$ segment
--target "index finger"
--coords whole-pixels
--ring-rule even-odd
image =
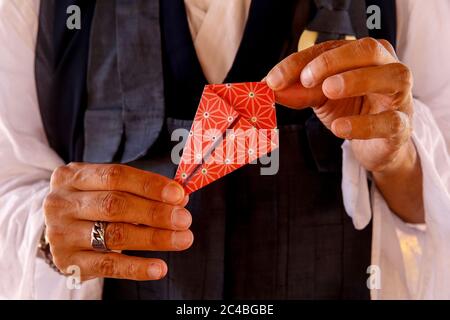
[[[339,47],[322,53],[316,57],[303,68],[300,76],[302,84],[307,88],[311,88],[320,84],[326,79],[331,76],[348,71],[361,68],[382,65],[396,62],[396,57],[392,55],[386,44],[384,44],[377,40],[372,38],[363,38],[365,39],[355,40]]]
[[[138,169],[128,166],[116,164],[86,164],[72,163],[67,166],[72,172],[68,182],[71,187],[83,191],[118,191],[127,192],[144,198],[169,203],[176,205],[184,202],[185,194],[184,189],[175,181],[158,174]]]
[[[315,58],[326,51],[333,49],[348,43],[348,40],[337,40],[335,41],[330,41],[319,44],[299,52],[292,54],[277,64],[268,74],[266,78],[266,82],[271,89],[276,91],[283,90],[290,86],[300,82],[300,74],[304,67]]]

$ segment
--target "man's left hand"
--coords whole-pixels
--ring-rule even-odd
[[[412,85],[413,81],[410,69],[399,62],[394,50],[387,41],[366,38],[355,41],[332,41],[323,43],[291,55],[274,67],[266,78],[267,83],[275,92],[277,103],[296,109],[312,107],[320,120],[338,137],[350,140],[355,156],[366,169],[373,172],[382,172],[396,170],[416,158],[415,148],[411,140],[411,119],[413,111]]]

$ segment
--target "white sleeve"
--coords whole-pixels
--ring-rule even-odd
[[[0,232],[0,299],[45,299],[100,298],[102,285],[100,280],[86,282],[79,290],[70,290],[66,284],[66,278],[57,274],[40,259],[36,257],[37,247],[43,226],[42,202],[48,191],[51,172],[64,163],[48,145],[41,120],[36,91],[34,72],[35,47],[37,34],[39,5],[39,0],[0,0],[0,42],[2,46],[0,54]]]
[[[348,142],[344,143],[342,188],[347,211],[353,219],[356,229],[365,228],[373,217],[372,264],[379,267],[380,272],[381,288],[372,289],[372,299],[450,299],[450,202],[450,159],[448,151],[450,144],[450,59],[450,19],[450,3],[446,0],[425,1],[405,0],[397,0],[398,34],[398,53],[400,60],[411,68],[415,81],[413,92],[415,98],[413,122],[414,130],[413,137],[421,162],[423,174],[423,184],[426,224],[422,226],[411,226],[401,221],[389,208],[378,190],[374,186],[370,191],[367,182],[368,174],[358,163],[353,154]]]

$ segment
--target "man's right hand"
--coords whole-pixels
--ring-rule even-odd
[[[46,234],[49,241],[54,262],[61,271],[65,272],[70,265],[80,267],[82,281],[99,277],[116,278],[136,280],[159,280],[167,274],[167,264],[159,259],[151,259],[128,256],[114,252],[105,253],[94,251],[91,246],[91,231],[95,221],[107,222],[105,237],[107,248],[113,250],[178,251],[187,249],[193,244],[193,235],[189,228],[193,219],[190,214],[184,207],[189,201],[182,187],[171,179],[149,172],[122,165],[109,164],[105,165],[74,163],[55,169],[51,179],[51,190],[44,202],[44,209],[46,225]]]

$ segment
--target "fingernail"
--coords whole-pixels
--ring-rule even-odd
[[[181,202],[184,198],[184,190],[177,184],[173,182],[172,182],[167,185],[166,185],[162,191],[162,200],[166,202],[174,203],[175,204]]]
[[[160,279],[162,275],[162,268],[160,264],[156,263],[151,263],[149,267],[147,272],[148,272],[149,277],[152,279]]]
[[[310,66],[306,66],[303,70],[301,74],[301,79],[302,85],[306,88],[311,88],[313,85],[313,80],[314,82],[312,71]]]
[[[185,232],[174,232],[172,238],[173,246],[178,249],[182,250],[187,248],[192,244],[193,238],[192,233],[188,231],[183,231]]]
[[[350,121],[348,120],[339,120],[341,121],[337,121],[335,129],[338,136],[343,138],[347,138],[351,135],[352,129],[352,125]]]
[[[187,210],[183,208],[174,208],[172,212],[172,223],[176,228],[183,229],[187,229],[191,224],[192,220],[191,216]]]
[[[284,79],[283,75],[281,71],[278,67],[274,67],[269,73],[265,79],[267,83],[267,84],[271,89],[275,90],[282,86]]]
[[[333,76],[327,79],[324,84],[326,92],[332,95],[338,95],[343,91],[344,85],[343,79],[342,76],[338,75],[337,76]]]

